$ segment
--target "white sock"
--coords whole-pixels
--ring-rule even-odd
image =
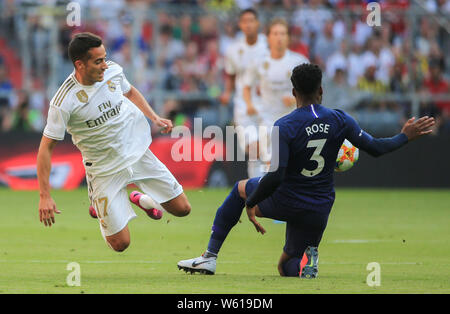
[[[143,207],[147,209],[155,208],[162,211],[165,211],[163,207],[149,196],[145,194],[144,194],[140,197],[139,202],[139,204]]]

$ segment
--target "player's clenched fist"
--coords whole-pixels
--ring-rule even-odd
[[[165,134],[168,133],[169,133],[172,131],[173,127],[172,121],[168,119],[165,119],[158,117],[154,120],[154,123],[158,126],[163,128],[161,132]]]

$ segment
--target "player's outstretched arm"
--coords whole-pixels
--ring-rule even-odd
[[[157,115],[146,100],[144,96],[132,85],[130,89],[124,96],[126,97],[136,105],[144,114],[148,118],[159,127],[163,128],[162,133],[169,133],[173,129],[173,125],[171,120],[162,118]]]
[[[373,156],[378,157],[398,149],[414,139],[432,132],[430,129],[435,123],[434,118],[426,116],[421,118],[416,121],[414,117],[407,121],[403,127],[401,133],[389,138],[375,138],[366,132],[363,131],[355,120],[350,116],[344,113],[346,121],[347,127],[346,137],[352,144]]]
[[[401,131],[401,133],[405,134],[408,138],[408,142],[416,139],[424,135],[429,135],[432,131],[430,128],[434,126],[436,120],[432,117],[425,116],[415,121],[415,117],[413,117],[406,122],[403,127]]]
[[[50,194],[50,186],[49,179],[51,167],[51,157],[52,153],[57,141],[49,138],[43,135],[40,145],[39,150],[37,157],[37,173],[39,185],[40,198],[39,205],[39,212],[40,222],[43,222],[45,226],[50,226],[55,223],[54,213],[60,214],[60,211],[56,208],[56,204],[52,198]]]

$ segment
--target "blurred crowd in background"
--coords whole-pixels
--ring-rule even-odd
[[[367,1],[335,0],[201,0],[146,1],[133,0],[77,0],[83,9],[80,27],[72,27],[67,24],[65,6],[69,1],[47,0],[0,0],[0,131],[5,132],[11,130],[40,131],[44,128],[49,99],[73,68],[67,56],[67,46],[73,34],[82,31],[90,31],[102,36],[110,59],[122,65],[128,78],[145,96],[161,115],[172,118],[177,125],[192,125],[193,117],[203,117],[203,125],[230,125],[232,118],[231,106],[223,106],[218,100],[223,89],[224,79],[223,58],[228,45],[242,36],[237,26],[238,11],[252,6],[259,11],[261,23],[261,33],[265,32],[268,21],[275,16],[285,17],[290,26],[290,49],[304,55],[323,69],[324,105],[345,110],[354,116],[365,130],[378,136],[389,136],[399,131],[405,120],[412,115],[432,115],[438,120],[434,134],[450,134],[450,54],[450,0],[396,1],[380,0],[381,14],[381,26],[370,27],[367,23]],[[27,56],[23,55],[24,44],[29,52]],[[28,60],[29,68],[24,67],[24,60]],[[61,11],[54,10],[60,4]]]

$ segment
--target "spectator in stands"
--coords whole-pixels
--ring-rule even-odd
[[[183,58],[183,69],[187,76],[191,78],[196,84],[200,83],[207,73],[208,69],[207,63],[202,59],[200,58],[200,54],[199,49],[197,43],[193,41],[188,44],[186,48],[185,54]]]
[[[312,48],[314,38],[322,31],[326,21],[330,20],[333,18],[332,14],[330,10],[324,6],[324,0],[308,0],[308,6],[303,5],[303,1],[300,1],[298,8],[293,14],[292,21],[294,26],[299,26],[303,28],[303,40]]]
[[[115,52],[112,56],[112,60],[116,62],[122,66],[124,70],[123,71],[126,77],[133,78],[134,84],[141,92],[145,92],[149,91],[149,85],[151,86],[156,78],[151,76],[146,75],[146,59],[149,55],[144,52],[138,49],[135,53],[133,53],[130,41],[126,41],[121,44],[120,49]]]
[[[366,59],[364,75],[358,80],[357,86],[359,90],[364,91],[371,93],[378,94],[383,94],[387,92],[388,88],[386,84],[380,80],[376,78],[376,72],[377,68],[375,59]]]
[[[450,44],[450,40],[444,26],[439,23],[439,15],[450,11],[450,0],[423,0],[430,12],[436,12],[435,16],[410,16],[417,24],[416,31],[410,28],[410,17],[405,9],[410,5],[408,0],[379,0],[383,12],[381,28],[368,26],[366,22],[366,4],[370,0],[214,0],[218,7],[234,2],[236,7],[259,7],[263,19],[269,18],[280,9],[291,19],[291,50],[298,52],[315,61],[314,56],[327,74],[324,83],[330,85],[323,99],[332,106],[353,108],[343,95],[357,89],[382,94],[389,91],[401,95],[414,90],[430,94],[441,94],[448,85],[444,70]],[[187,93],[197,93],[201,99],[213,98],[223,81],[221,77],[222,58],[225,47],[239,36],[236,32],[233,11],[208,11],[208,0],[147,0],[143,1],[121,0],[107,7],[108,0],[83,1],[82,7],[90,13],[83,17],[82,30],[88,30],[103,34],[109,48],[108,57],[122,64],[129,79],[149,96],[156,89],[160,92],[174,92],[177,96]],[[49,71],[49,58],[39,58],[38,62],[34,62],[38,55],[51,56],[51,27],[41,13],[34,11],[25,16],[30,31],[28,47],[31,55],[32,72],[31,83],[38,75],[43,86],[49,86],[49,76],[43,75]],[[13,17],[17,6],[16,1],[6,1],[6,6],[0,17],[1,33],[10,47],[16,47],[21,29],[7,28],[8,16]],[[70,73],[72,67],[63,48],[73,33],[82,29],[68,26],[63,18],[59,23],[59,47],[64,59],[57,69],[64,78]],[[3,113],[13,107],[14,97],[9,97],[12,87],[5,82],[4,68],[2,73],[0,60],[0,126]],[[436,122],[444,130],[448,109],[448,101],[431,102],[427,100],[421,104],[421,112],[437,114],[443,123]],[[375,112],[375,116],[367,115],[368,120],[385,119],[386,112],[391,119],[398,110],[398,105],[369,102],[366,107]],[[129,12],[139,1],[144,9],[152,9],[156,14],[156,19],[145,14],[142,25]],[[45,94],[37,97],[30,94],[29,108],[40,107],[32,105],[45,99]],[[136,34],[135,26],[142,26],[141,34]],[[440,64],[440,70],[436,70],[435,63]],[[138,35],[135,46],[132,40]],[[186,102],[181,102],[181,107],[185,108]],[[5,58],[5,62],[11,63],[10,58]]]
[[[41,131],[42,124],[42,112],[39,110],[30,108],[29,94],[25,91],[19,91],[17,97],[17,103],[11,113],[6,119],[3,124],[4,130],[11,130],[28,132],[29,131]]]
[[[390,78],[389,88],[391,92],[400,94],[409,92],[408,91],[408,84],[407,71],[406,66],[401,60],[397,59],[396,63],[394,65],[392,70],[392,74]]]
[[[197,44],[197,48],[199,53],[203,53],[206,48],[206,44],[211,40],[218,40],[219,36],[218,35],[218,30],[217,19],[212,15],[199,16],[199,33],[192,36],[191,39],[193,41]]]
[[[205,81],[207,88],[207,92],[210,98],[217,98],[221,93],[221,86],[219,86],[221,69],[219,63],[222,58],[219,52],[219,45],[217,40],[213,39],[207,42],[205,51],[200,56],[200,63],[206,65],[207,71],[205,77]]]
[[[442,64],[437,60],[431,60],[429,64],[429,76],[425,79],[424,84],[426,91],[432,95],[437,96],[450,93],[450,86],[447,80],[443,77],[442,72],[443,71]],[[448,131],[450,126],[450,101],[437,100],[433,102],[437,110],[442,114],[440,114],[442,121],[442,127]]]
[[[436,36],[436,25],[427,17],[423,17],[420,22],[419,33],[415,40],[415,46],[419,54],[423,56],[428,56],[430,51],[431,42],[433,41]]]
[[[183,14],[180,18],[176,20],[174,27],[174,38],[177,39],[181,40],[185,45],[190,41],[191,41],[192,37],[199,32],[199,27],[195,20],[194,22],[190,14]]]
[[[355,108],[356,102],[356,96],[355,91],[348,83],[346,70],[348,66],[344,63],[339,64],[335,64],[334,69],[334,74],[332,78],[326,76],[323,81],[324,91],[322,102],[323,105],[329,108],[336,109],[341,109],[351,114]]]
[[[164,104],[162,108],[161,117],[169,119],[173,122],[174,127],[181,126],[185,126],[192,130],[192,121],[188,115],[182,111],[181,104],[178,100],[170,98],[164,102]],[[160,135],[160,128],[152,127],[152,133],[156,135],[156,134]]]
[[[326,66],[326,76],[331,79],[334,78],[337,68],[343,69],[346,73],[346,77],[349,69],[349,52],[348,41],[344,40],[340,42],[340,48],[334,51],[332,55],[327,59]]]
[[[198,47],[196,42],[193,41],[188,43],[185,53],[182,58],[177,58],[170,69],[164,85],[170,90],[172,90],[183,93],[205,91],[206,89],[204,78],[206,77],[208,70],[207,63],[199,57]]]
[[[364,46],[368,39],[372,36],[373,32],[373,28],[368,25],[366,21],[365,16],[361,16],[361,18],[357,20],[354,26],[354,30],[352,36],[355,43],[359,46]]]
[[[293,26],[295,27],[291,27],[290,34],[291,34],[290,38],[290,42],[289,49],[302,55],[309,59],[310,58],[309,47],[302,39],[302,27],[298,26]]]
[[[167,72],[165,79],[164,77],[163,89],[169,91],[183,91],[182,87],[186,78],[183,67],[183,59],[181,58],[177,58],[179,59],[175,59],[175,60],[170,68]]]
[[[0,65],[0,126],[4,125],[3,124],[4,119],[8,116],[11,109],[11,101],[13,89],[13,87],[10,81],[7,76],[6,68],[1,64]]]
[[[325,68],[325,65],[328,59],[333,53],[339,49],[339,43],[335,39],[333,35],[333,28],[334,24],[332,20],[325,21],[322,31],[318,33],[316,41],[314,45],[314,62],[320,66],[321,68]]]
[[[157,44],[158,46],[158,65],[164,68],[169,68],[172,64],[175,59],[181,57],[185,51],[185,47],[182,41],[174,38],[173,35],[173,30],[171,26],[166,24],[166,25],[161,26],[159,33],[159,40]]]
[[[426,87],[422,86],[423,87],[418,90],[419,96],[420,94],[419,101],[419,115],[422,116],[429,116],[434,117],[436,122],[432,129],[433,129],[433,133],[431,134],[437,134],[441,128],[442,122],[443,124],[443,119],[440,111],[435,105],[433,102],[427,100],[427,99],[429,95],[427,90]]]
[[[437,13],[442,12],[448,14],[450,13],[450,1],[446,0],[426,0],[425,2],[425,6],[428,11],[433,13]]]
[[[364,73],[364,68],[362,65],[362,46],[361,46],[355,42],[350,43],[350,51],[347,58],[348,62],[348,81],[351,87],[356,87],[359,79]]]
[[[261,1],[262,0],[235,0],[235,2],[237,6],[240,10],[244,10],[249,8],[253,8],[258,5]]]
[[[380,34],[376,34],[369,39],[367,43],[367,50],[362,57],[363,65],[369,65],[374,62],[376,66],[376,78],[381,81],[385,84],[389,84],[389,77],[391,69],[395,62],[395,59],[390,47],[383,47],[383,42],[381,38]]]
[[[339,42],[339,41],[344,40],[347,34],[347,27],[344,18],[341,14],[336,14],[336,15],[333,20],[334,21],[333,26],[333,36],[335,40]]]

